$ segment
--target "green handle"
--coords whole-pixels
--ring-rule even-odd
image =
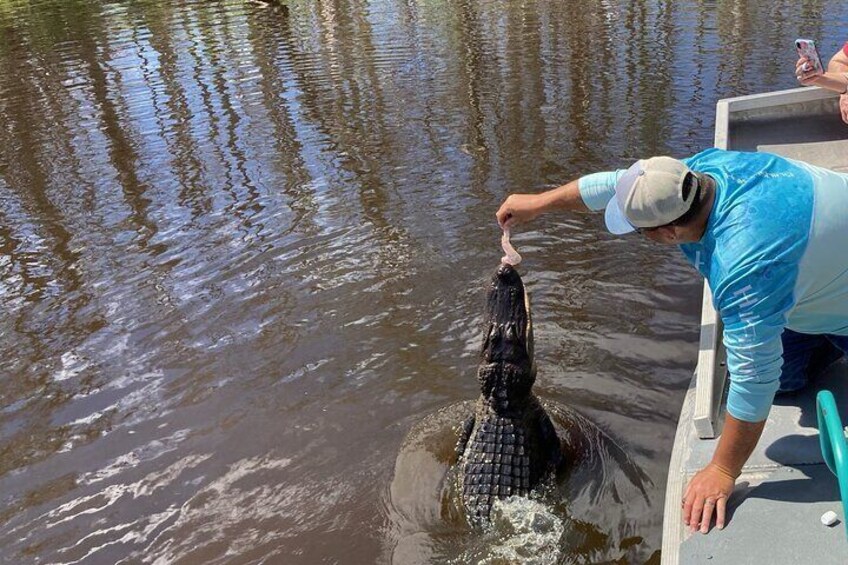
[[[845,437],[845,433],[834,397],[830,391],[822,390],[817,394],[817,416],[821,449],[824,460],[831,472],[837,476],[843,508],[843,522],[848,514],[848,444]],[[846,536],[848,539],[848,524],[846,524]]]

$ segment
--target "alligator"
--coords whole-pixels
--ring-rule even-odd
[[[493,277],[484,312],[484,333],[477,376],[481,389],[473,414],[463,423],[456,447],[462,487],[462,501],[470,523],[487,523],[495,500],[515,495],[525,496],[561,465],[564,458],[553,423],[532,390],[536,375],[534,355],[534,342],[529,300],[520,276],[513,266],[502,263]]]

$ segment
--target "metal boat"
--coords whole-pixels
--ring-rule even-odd
[[[728,504],[728,523],[723,530],[712,529],[709,534],[690,533],[682,521],[682,496],[689,479],[710,461],[721,431],[727,382],[725,357],[721,340],[722,324],[713,306],[710,290],[704,282],[699,351],[695,372],[681,411],[669,468],[664,513],[662,564],[669,565],[710,563],[720,565],[843,564],[848,563],[848,538],[838,482],[822,455],[818,430],[816,396],[823,388],[832,391],[838,412],[848,418],[848,363],[840,360],[803,391],[776,398],[760,442],[744,468]],[[770,152],[848,173],[848,128],[838,116],[838,94],[811,87],[720,100],[716,106],[715,147],[729,150]],[[829,528],[820,521],[826,511],[835,511],[840,521]],[[839,432],[843,432],[837,414],[831,409],[828,415]],[[844,436],[836,437],[844,447]]]

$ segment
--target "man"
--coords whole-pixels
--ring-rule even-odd
[[[846,42],[840,50],[830,59],[826,72],[822,73],[814,68],[811,61],[805,57],[800,57],[796,63],[796,76],[799,82],[806,86],[815,85],[841,93],[839,106],[842,120],[848,125],[848,42]]]
[[[639,161],[627,170],[591,174],[544,193],[510,195],[496,213],[501,226],[528,222],[544,212],[559,210],[605,210],[605,225],[615,235],[636,231],[657,243],[678,245],[688,259],[710,283],[714,303],[723,321],[730,379],[725,426],[710,464],[693,477],[684,494],[683,519],[690,528],[707,534],[714,514],[717,528],[724,528],[726,502],[744,465],[759,440],[776,391],[802,388],[810,374],[848,351],[848,176],[767,153],[741,153],[710,149],[682,161],[663,156]]]

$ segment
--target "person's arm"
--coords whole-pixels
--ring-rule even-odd
[[[499,225],[504,228],[517,224],[530,222],[543,213],[556,209],[580,211],[588,211],[589,209],[581,198],[578,186],[578,181],[574,180],[557,188],[538,194],[512,194],[502,203],[496,214]]]
[[[841,73],[848,73],[848,43],[846,43],[844,47],[837,52],[830,60],[828,66],[828,72]],[[842,119],[848,125],[848,94],[843,94],[840,98],[839,106]]]
[[[602,210],[615,192],[615,183],[624,171],[615,171],[590,174],[551,190],[537,194],[512,194],[505,200],[496,213],[498,223],[502,226],[529,222],[543,213],[554,211],[593,211]]]
[[[712,463],[727,471],[735,478],[741,474],[742,469],[759,441],[765,424],[765,420],[758,422],[749,422],[735,418],[728,413],[725,418],[724,426],[721,437],[712,459]]]
[[[844,73],[848,72],[848,52],[846,52],[846,48],[848,48],[848,42],[846,46],[839,50],[830,60],[826,71],[836,73]]]
[[[828,66],[828,71],[823,73],[813,68],[812,62],[806,57],[800,57],[796,64],[796,76],[799,82],[806,86],[814,85],[843,94],[848,90],[848,76],[845,72],[831,71],[830,63]],[[838,66],[838,63],[834,67]]]
[[[714,292],[724,325],[724,336],[730,380],[725,425],[711,462],[690,480],[684,495],[683,521],[692,529],[707,533],[714,513],[718,529],[724,528],[727,500],[732,492],[737,478],[760,438],[772,402],[779,385],[783,353],[781,337],[786,321],[786,314],[793,304],[793,288],[796,277],[790,264],[783,262],[755,263],[737,270],[740,275],[727,277]]]

